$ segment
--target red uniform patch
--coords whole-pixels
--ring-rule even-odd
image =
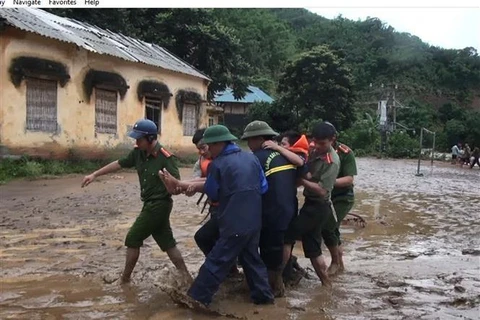
[[[170,152],[163,148],[160,149],[160,150],[164,156],[168,158],[172,156],[172,154]]]
[[[328,165],[329,164],[333,163],[333,159],[330,153],[327,153],[325,157],[325,161]]]
[[[347,154],[350,152],[350,149],[346,146],[342,144],[340,144],[337,149],[337,151],[340,150],[344,153]]]

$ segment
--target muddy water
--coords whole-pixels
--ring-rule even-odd
[[[359,174],[356,184],[357,201],[353,211],[367,219],[367,225],[364,229],[351,225],[343,226],[347,272],[335,278],[333,291],[326,291],[316,279],[302,281],[299,287],[288,292],[285,299],[277,299],[276,306],[258,307],[251,304],[243,287],[236,283],[225,284],[215,299],[214,307],[251,319],[392,319],[480,319],[480,169],[462,169],[442,164],[423,168],[424,177],[414,177],[416,168],[414,162],[359,159]],[[134,173],[121,173],[100,179],[84,190],[79,187],[81,176],[31,182],[17,181],[0,187],[1,196],[0,219],[0,319],[190,319],[201,320],[210,318],[178,307],[158,288],[159,284],[174,283],[176,277],[165,254],[158,249],[151,238],[146,241],[134,275],[134,285],[121,287],[116,282],[124,263],[123,239],[141,207],[137,178]],[[190,270],[195,274],[204,258],[192,239],[203,217],[195,204],[197,197],[189,198],[181,196],[176,198],[172,219],[174,233]],[[300,258],[300,264],[308,268],[308,261]],[[186,169],[181,173],[187,177],[190,171]]]

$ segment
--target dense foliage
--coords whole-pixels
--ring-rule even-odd
[[[389,143],[398,144],[405,143],[408,149],[413,147],[411,141],[417,140],[421,126],[438,132],[437,146],[444,151],[457,141],[468,142],[472,145],[480,145],[479,91],[480,87],[480,57],[473,47],[460,50],[444,49],[428,45],[414,35],[398,32],[378,19],[370,18],[363,21],[353,21],[340,17],[330,20],[303,9],[104,9],[100,10],[78,9],[49,9],[53,13],[77,19],[161,45],[211,77],[213,81],[208,95],[211,99],[215,91],[231,86],[236,96],[241,98],[248,84],[257,85],[277,99],[273,105],[256,104],[250,110],[250,118],[261,119],[271,122],[278,131],[290,128],[306,129],[315,121],[321,119],[334,122],[354,148],[378,150],[373,145],[361,146],[356,144],[377,143],[378,130],[374,119],[378,100],[385,98],[387,86],[397,85],[396,99],[408,108],[398,110],[397,122],[416,130],[408,133],[410,140],[396,132],[389,136]],[[372,119],[365,118],[365,113],[372,114]],[[409,156],[395,153],[394,156]]]

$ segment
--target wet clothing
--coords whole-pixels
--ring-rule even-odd
[[[195,233],[194,238],[197,245],[206,256],[209,253],[215,244],[219,237],[219,229],[216,215],[218,207],[218,203],[212,203],[208,198],[209,207],[209,211],[210,219]],[[210,164],[212,160],[200,157],[198,161],[199,165],[200,175],[201,178],[207,177],[208,173],[208,169]]]
[[[296,184],[297,176],[297,172],[296,167],[292,164],[283,156],[279,152],[267,149],[261,149],[254,152],[254,155],[258,158],[263,169],[268,183],[268,191],[262,196],[262,229],[260,239],[260,254],[268,270],[274,271],[281,267],[283,260],[283,256],[284,234],[296,214],[297,202],[297,188]]]
[[[130,248],[138,248],[142,246],[145,239],[151,235],[163,251],[173,248],[176,244],[170,225],[169,219],[172,208],[172,201],[171,196],[167,191],[165,186],[158,175],[159,170],[166,169],[176,178],[180,180],[180,177],[175,157],[157,143],[152,154],[147,155],[146,151],[135,148],[126,156],[118,160],[119,165],[123,168],[136,168],[139,179],[141,190],[141,198],[144,204],[140,214],[130,229],[125,240],[125,245]]]
[[[217,211],[217,207],[211,205],[209,209],[210,219],[195,233],[194,237],[196,244],[205,255],[206,257],[212,249],[220,236],[218,223],[216,215]]]
[[[322,230],[329,216],[333,215],[331,204],[322,201],[314,200],[308,200],[306,199],[304,204],[300,210],[299,214],[291,223],[285,237],[285,243],[290,244],[294,244],[296,239],[301,239],[305,258],[315,258],[321,255],[322,251],[321,247],[322,243]]]
[[[157,200],[144,202],[141,212],[130,229],[125,240],[125,245],[129,248],[139,248],[143,245],[143,241],[151,235],[162,251],[166,251],[176,246],[176,242],[171,229],[169,219],[173,204],[173,200],[170,199],[166,200]]]
[[[334,187],[331,198],[337,218],[336,221],[333,215],[328,219],[324,228],[322,231],[323,240],[327,246],[336,246],[341,244],[339,228],[341,223],[353,206],[354,202],[354,197],[353,184],[352,186],[340,188]],[[337,178],[357,175],[357,170],[355,157],[353,151],[347,146],[337,142],[334,147],[340,159],[340,169]]]
[[[307,188],[304,189],[305,203],[297,216],[290,225],[285,237],[285,243],[294,244],[297,239],[302,239],[304,253],[307,258],[315,258],[321,255],[322,231],[327,221],[333,214],[330,198],[330,194],[333,189],[334,184],[339,171],[340,163],[339,157],[333,148],[331,148],[325,155],[317,156],[311,156],[308,164],[309,170],[312,176],[311,181],[319,183],[327,192],[326,196],[322,197]]]
[[[338,221],[334,230],[335,242],[328,242],[333,238],[331,234],[329,229],[324,228],[324,231],[322,231],[322,236],[327,246],[333,246],[338,245],[339,247],[342,243],[341,242],[340,225],[343,220],[351,210],[354,204],[354,199],[353,198],[349,199],[332,199],[334,209],[336,213]],[[328,230],[326,235],[325,230]]]
[[[257,158],[252,154],[244,152],[236,145],[229,143],[219,156],[211,162],[204,190],[209,198],[219,203],[218,210],[216,214],[219,233],[219,238],[207,256],[205,262],[201,267],[198,275],[188,292],[189,296],[206,305],[210,304],[213,296],[236,262],[238,256],[251,290],[251,296],[254,302],[263,303],[274,300],[268,281],[267,272],[258,252],[261,225],[262,221],[262,195],[269,189],[265,176]]]

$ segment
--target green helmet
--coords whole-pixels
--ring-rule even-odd
[[[222,125],[215,125],[207,128],[204,133],[202,139],[203,143],[208,144],[219,142],[226,142],[238,140],[238,138],[231,134],[228,128]]]
[[[272,129],[266,122],[257,120],[250,123],[245,127],[244,132],[241,138],[242,139],[247,139],[252,137],[265,136],[278,136],[279,134]]]

